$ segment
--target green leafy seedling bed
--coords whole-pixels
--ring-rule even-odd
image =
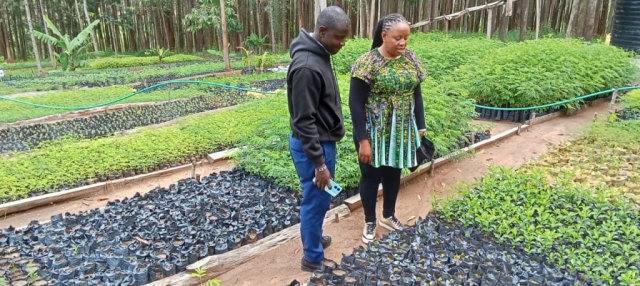
[[[439,214],[449,221],[458,221],[466,227],[473,227],[479,230],[493,235],[499,243],[512,245],[528,254],[542,257],[554,266],[591,279],[595,285],[631,285],[640,283],[640,212],[625,200],[607,197],[603,195],[593,196],[598,191],[573,183],[571,176],[559,176],[553,181],[548,181],[545,169],[520,169],[516,171],[502,167],[494,168],[472,187],[466,186],[459,187],[460,197],[443,203]]]
[[[55,122],[15,127],[0,130],[0,153],[23,151],[32,149],[43,143],[68,137],[79,138],[91,138],[107,136],[119,132],[139,127],[166,122],[184,116],[233,105],[248,101],[247,93],[237,90],[215,89],[209,88],[208,92],[200,89],[199,93],[205,93],[205,95],[184,99],[180,99],[157,104],[134,106],[109,112],[104,112],[88,117]]]

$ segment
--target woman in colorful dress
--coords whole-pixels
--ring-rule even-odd
[[[409,22],[401,14],[390,14],[379,21],[375,32],[371,50],[359,57],[351,67],[351,77],[349,103],[354,130],[354,140],[358,154],[361,177],[359,188],[365,214],[365,223],[362,239],[366,244],[376,238],[376,203],[379,183],[383,184],[383,213],[379,225],[392,231],[403,229],[403,225],[395,216],[395,206],[399,190],[402,169],[418,166],[415,154],[425,130],[424,110],[420,84],[426,77],[426,72],[422,64],[407,47],[410,34]]]

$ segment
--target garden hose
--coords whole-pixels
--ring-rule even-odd
[[[137,91],[128,95],[104,103],[87,106],[73,106],[69,107],[57,106],[53,106],[34,103],[24,101],[4,96],[0,96],[0,99],[32,106],[53,109],[76,110],[80,110],[106,106],[129,98],[141,93],[158,88],[165,85],[176,83],[188,83],[218,86],[230,89],[266,94],[274,94],[277,92],[269,91],[261,91],[218,83],[213,82],[189,80],[174,80],[156,84]],[[601,91],[553,103],[529,107],[512,108],[494,107],[481,105],[470,103],[473,107],[491,110],[508,111],[521,111],[541,109],[552,107],[605,94],[610,93],[615,91],[615,89],[610,89]],[[622,91],[640,89],[640,86],[628,86],[619,88],[618,91]]]
[[[32,106],[52,109],[73,110],[81,110],[94,108],[106,106],[129,98],[141,93],[158,88],[165,85],[176,83],[199,84],[211,85],[216,86],[243,91],[250,92],[265,94],[274,94],[277,92],[269,91],[261,91],[218,83],[205,81],[185,80],[174,80],[156,84],[142,89],[135,92],[113,100],[106,102],[94,105],[84,106],[54,106],[34,103],[28,102],[5,96],[0,96],[0,99]]]
[[[581,100],[597,96],[604,94],[610,93],[615,91],[615,89],[611,89],[607,90],[601,91],[594,93],[585,95],[570,99],[548,104],[529,107],[513,108],[509,108],[493,107],[475,104],[471,103],[471,105],[477,108],[481,108],[490,110],[509,111],[523,111],[541,109],[552,107],[568,103],[575,101]],[[640,86],[628,86],[624,87],[618,88],[618,91],[623,91],[636,89],[640,89]]]

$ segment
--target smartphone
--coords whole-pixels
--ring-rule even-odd
[[[330,181],[332,188],[330,188],[327,186],[325,187],[325,191],[327,192],[333,197],[337,196],[342,190],[342,187],[334,181],[331,179]],[[315,177],[313,180],[313,181],[315,185]]]

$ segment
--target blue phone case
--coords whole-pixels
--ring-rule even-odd
[[[327,192],[333,197],[337,196],[342,190],[342,187],[334,181],[332,180],[330,180],[330,181],[332,188],[330,189],[327,187],[325,187],[325,191]],[[315,177],[313,180],[314,184],[315,182]]]

